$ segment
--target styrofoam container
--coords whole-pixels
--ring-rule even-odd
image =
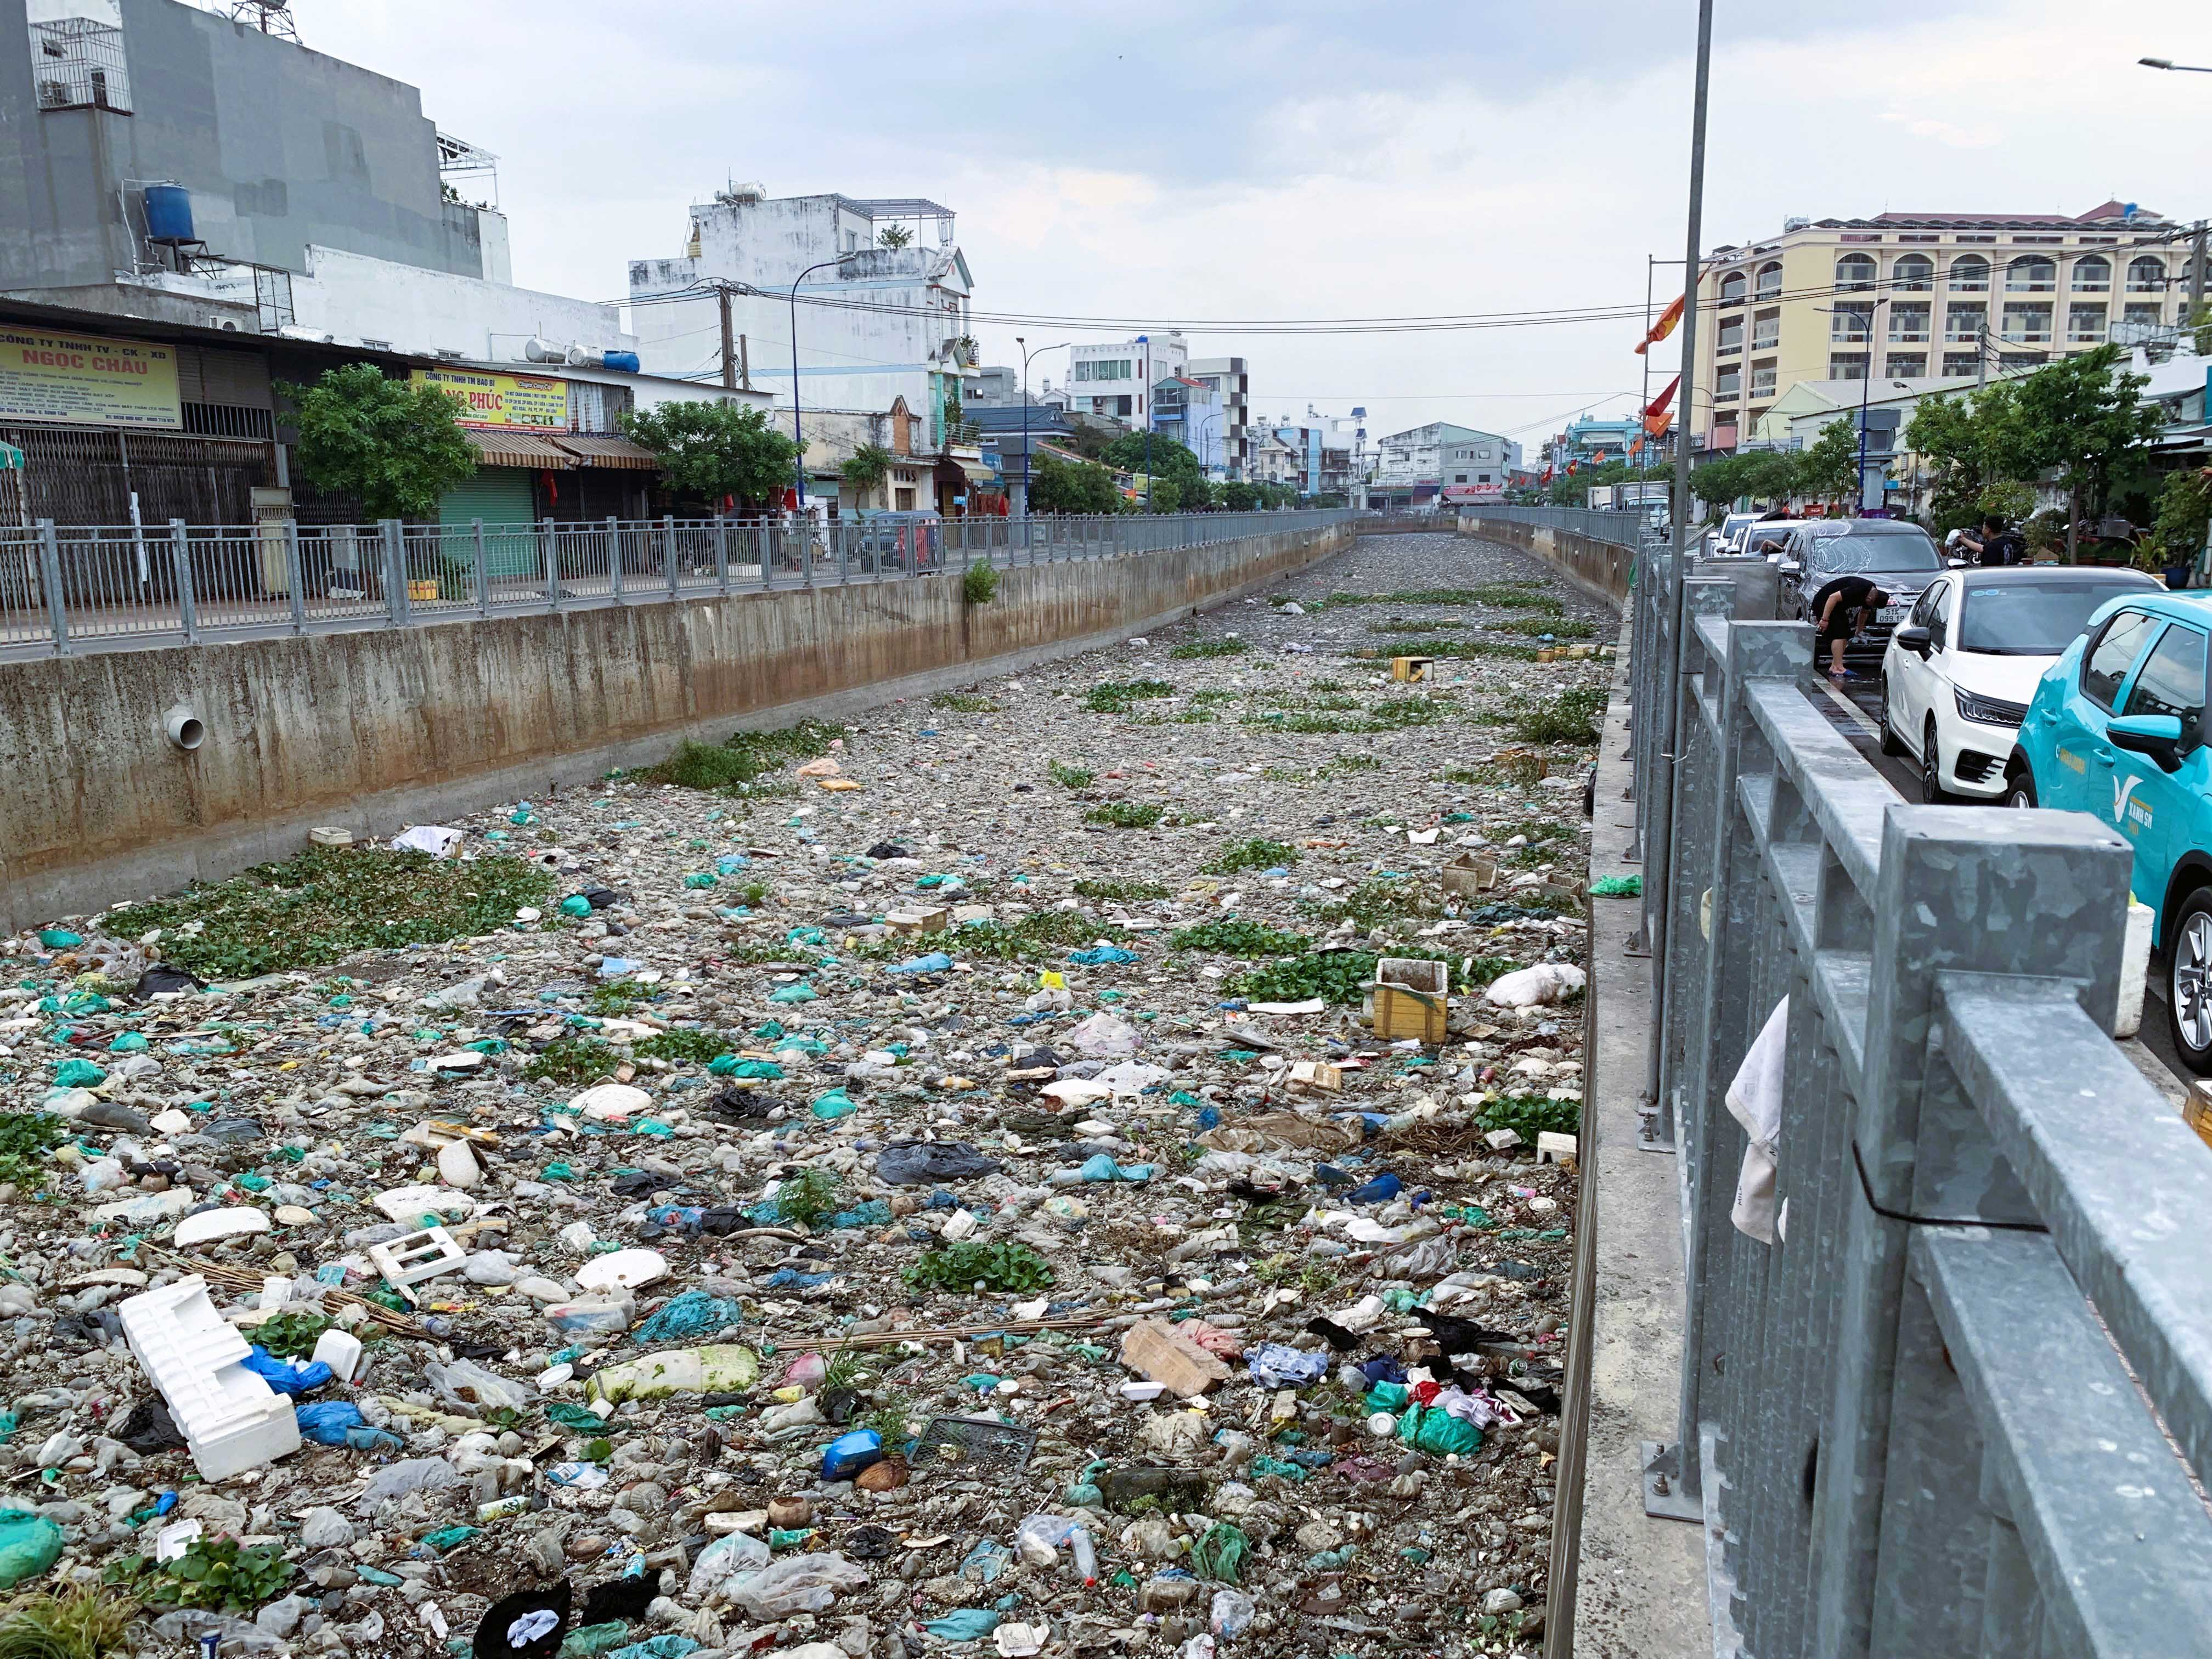
[[[244,1364],[251,1346],[216,1310],[203,1278],[194,1275],[125,1300],[115,1310],[132,1353],[164,1399],[204,1480],[216,1481],[265,1464],[299,1449],[300,1437],[291,1402]]]

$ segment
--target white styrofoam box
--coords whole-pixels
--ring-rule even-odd
[[[335,1377],[341,1382],[350,1383],[359,1376],[363,1355],[363,1346],[359,1338],[346,1331],[334,1327],[325,1329],[319,1336],[311,1356],[311,1363],[319,1362],[329,1364]]]
[[[380,1192],[373,1201],[378,1209],[393,1221],[412,1222],[427,1214],[467,1216],[474,1208],[474,1200],[452,1188],[441,1186],[414,1185]]]
[[[2119,1040],[2135,1036],[2140,1030],[2144,1006],[2154,914],[2152,908],[2131,898],[2129,904],[2113,1036]]]
[[[215,1482],[297,1450],[301,1441],[291,1401],[244,1364],[251,1348],[245,1336],[222,1318],[209,1295],[205,1279],[195,1275],[129,1298],[116,1309],[131,1352],[166,1401],[204,1479]]]
[[[467,1261],[468,1252],[444,1227],[433,1225],[384,1243],[369,1246],[370,1261],[387,1282],[400,1289],[459,1269]]]
[[[171,1238],[173,1249],[186,1249],[229,1237],[270,1231],[273,1224],[267,1212],[252,1206],[239,1206],[204,1211],[187,1216],[179,1222]]]

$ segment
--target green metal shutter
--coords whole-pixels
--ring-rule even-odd
[[[447,537],[447,551],[472,562],[474,556],[471,521],[481,519],[485,526],[488,574],[494,578],[536,575],[541,572],[541,557],[533,523],[534,504],[530,472],[517,468],[479,468],[474,477],[453,489],[440,501],[440,523],[462,533]]]

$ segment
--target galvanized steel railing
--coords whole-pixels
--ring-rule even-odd
[[[1731,621],[1733,580],[1676,577],[1670,553],[1647,543],[1635,593],[1634,735],[1648,942],[1658,958],[1656,1130],[1679,1154],[1686,1281],[1679,1438],[1646,1468],[1648,1506],[1705,1523],[1717,1652],[1771,1659],[1928,1659],[2212,1655],[2212,1518],[2192,1481],[2212,1455],[2212,1155],[2112,1041],[2132,859],[2129,843],[2087,814],[1904,805],[1810,699],[1811,631],[1798,623]],[[1753,1039],[1783,997],[1790,1000],[1774,1184],[1780,1236],[1765,1243],[1730,1221],[1748,1139],[1723,1099]],[[1662,752],[1668,701],[1676,700],[1676,754]]]
[[[985,563],[1000,568],[1165,551],[1348,522],[1358,515],[1346,509],[1266,513],[917,520],[862,519],[822,524],[673,520],[518,524],[307,526],[281,519],[246,526],[65,526],[0,527],[0,655],[48,653],[375,626],[398,627],[456,618],[940,575]]]
[[[1596,540],[1628,547],[1636,547],[1647,527],[1647,518],[1639,511],[1618,511],[1553,506],[1508,506],[1485,504],[1462,510],[1475,517],[1565,530]]]

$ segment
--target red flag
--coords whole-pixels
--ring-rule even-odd
[[[1644,355],[1650,345],[1664,340],[1672,333],[1681,319],[1685,307],[1685,297],[1678,296],[1666,309],[1653,325],[1644,339],[1634,349],[1636,355]]]
[[[1662,415],[1668,409],[1673,399],[1680,379],[1679,374],[1642,411],[1648,423],[1654,417]]]
[[[1568,476],[1573,476],[1578,470],[1578,461],[1571,460],[1567,465],[1566,471]]]
[[[1655,440],[1664,436],[1670,426],[1673,417],[1672,412],[1662,412],[1658,414],[1646,416],[1644,423],[1647,434]]]
[[[1554,475],[1554,467],[1547,465],[1544,470],[1539,481],[1540,483],[1547,484],[1553,481]]]

